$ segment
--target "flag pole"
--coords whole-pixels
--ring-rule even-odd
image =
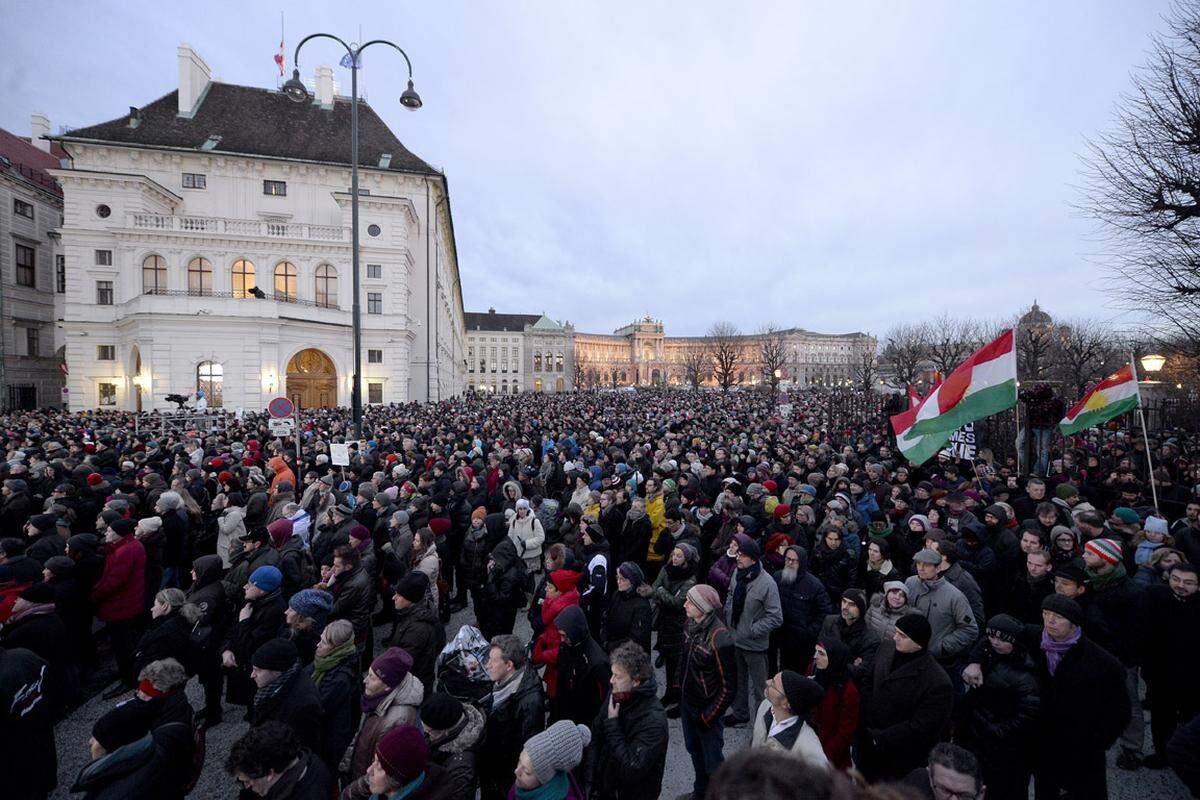
[[[1019,388],[1019,380],[1017,386],[1018,395],[1016,404],[1014,406],[1016,432],[1015,435],[1015,447],[1018,476],[1022,474],[1021,469],[1021,451],[1023,448],[1023,440],[1021,435],[1019,407],[1020,409]]]
[[[1130,364],[1136,387],[1139,386],[1137,412],[1141,424],[1146,450],[1146,457],[1153,503],[1155,508],[1156,515],[1160,514],[1153,468],[1151,450],[1141,397],[1135,361],[1131,352]]]

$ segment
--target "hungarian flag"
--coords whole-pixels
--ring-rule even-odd
[[[1132,364],[1127,365],[1104,379],[1088,392],[1067,414],[1058,426],[1064,435],[1070,435],[1082,430],[1101,424],[1122,414],[1137,408],[1140,400],[1136,373]]]
[[[279,69],[280,76],[284,76],[285,72],[284,64],[285,58],[285,51],[284,42],[281,37],[281,42],[279,47],[279,51],[275,54],[274,59]]]
[[[917,407],[920,404],[921,400],[920,396],[912,384],[907,384],[907,395],[910,409]]]
[[[916,407],[890,418],[900,452],[912,463],[921,464],[945,447],[954,431],[963,425],[1013,407],[1017,401],[1017,373],[1013,334],[1011,329],[973,354],[932,390]]]

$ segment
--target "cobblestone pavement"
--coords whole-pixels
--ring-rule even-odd
[[[101,715],[119,700],[105,701],[98,696],[80,707],[57,727],[59,786],[52,798],[70,798],[69,789],[79,771],[89,761],[88,742],[92,726]],[[190,797],[208,800],[232,800],[238,793],[235,781],[225,772],[224,764],[233,743],[248,727],[242,720],[244,708],[226,705],[225,722],[208,731],[206,765],[198,785]],[[1115,768],[1115,750],[1109,754],[1109,784],[1111,800],[1187,800],[1189,794],[1171,770],[1128,772]],[[661,796],[670,800],[691,791],[693,774],[690,759],[683,745],[681,727],[678,720],[670,720],[670,745]],[[730,755],[748,744],[749,726],[725,731],[725,753]],[[468,611],[455,615],[447,629],[449,638],[463,624],[470,624],[474,618]],[[194,679],[187,688],[194,707],[201,709],[204,695]],[[530,632],[524,616],[520,614],[516,632],[527,640]],[[390,632],[389,626],[376,627],[376,641],[381,642]],[[659,669],[658,681],[664,681],[663,673]]]

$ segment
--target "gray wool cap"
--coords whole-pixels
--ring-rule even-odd
[[[540,784],[544,785],[554,778],[557,772],[569,772],[581,763],[584,748],[591,742],[591,732],[587,726],[574,723],[568,720],[560,720],[526,741],[524,749],[529,755],[532,768]]]

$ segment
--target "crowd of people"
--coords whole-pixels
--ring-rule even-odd
[[[637,391],[461,397],[433,404],[369,407],[360,441],[344,408],[303,413],[300,449],[269,436],[266,416],[241,413],[203,431],[159,429],[122,412],[19,412],[0,418],[5,436],[0,511],[0,766],[6,799],[37,798],[68,789],[87,798],[185,798],[205,765],[205,732],[220,724],[240,727],[224,769],[240,797],[530,800],[658,798],[673,729],[691,758],[693,797],[982,798],[1106,798],[1110,748],[1123,771],[1172,769],[1200,795],[1200,617],[1200,436],[1166,431],[1149,444],[1106,428],[1054,443],[1038,474],[1019,474],[1015,459],[940,457],[916,467],[896,454],[882,398],[840,393]],[[90,760],[69,787],[59,785],[54,725],[97,693],[108,706],[91,731]],[[746,726],[750,745],[725,759],[725,729]],[[331,444],[351,442],[349,466],[331,464]]]

